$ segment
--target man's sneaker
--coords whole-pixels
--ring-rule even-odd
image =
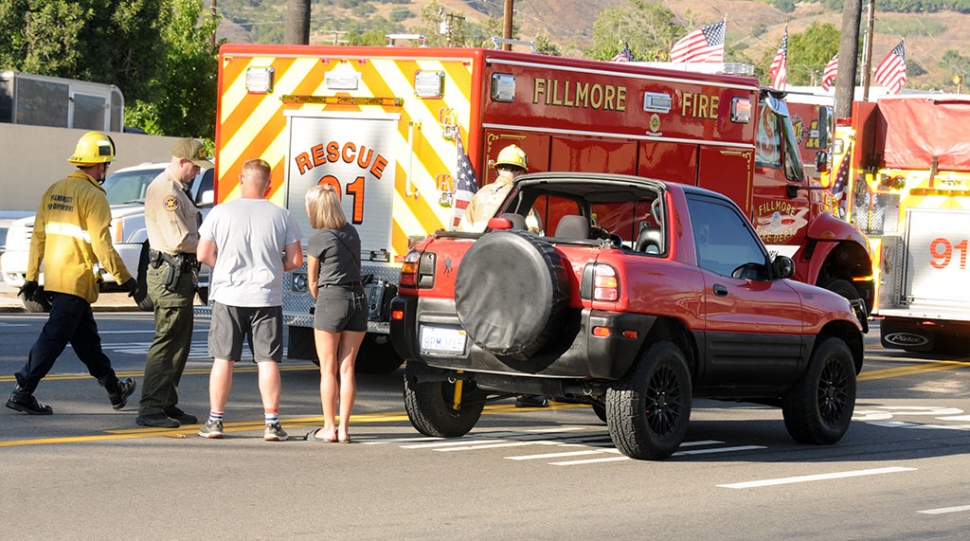
[[[165,414],[160,412],[159,413],[140,415],[136,418],[136,424],[140,426],[163,428],[180,428],[180,421],[170,418]]]
[[[198,435],[202,437],[219,439],[223,437],[223,425],[222,421],[216,421],[208,420],[199,431]]]
[[[6,407],[18,411],[34,415],[52,415],[52,408],[48,405],[39,404],[35,397],[30,393],[24,391],[17,385],[6,403]]]
[[[198,418],[191,414],[185,412],[178,407],[174,407],[164,412],[167,417],[177,420],[182,425],[191,425],[198,424]]]
[[[266,423],[264,433],[264,441],[286,441],[288,437],[287,433],[282,428],[279,422],[273,423]]]
[[[107,390],[113,410],[121,410],[126,406],[128,397],[133,393],[136,387],[136,382],[131,378],[127,378],[118,381],[116,390]]]

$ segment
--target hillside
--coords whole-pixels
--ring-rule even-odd
[[[725,0],[718,2],[703,0],[665,0],[664,4],[682,19],[698,21],[696,27],[726,17],[728,22],[727,44],[756,62],[778,47],[787,20],[790,34],[802,33],[815,21],[841,27],[841,12],[827,11],[819,3],[799,3],[793,13],[785,13],[762,1],[746,0]],[[906,86],[910,88],[939,88],[956,73],[967,70],[955,66],[941,67],[937,65],[947,50],[968,51],[970,46],[970,16],[951,12],[923,14],[880,13],[877,8],[873,50],[873,66],[906,34],[906,59],[926,71],[923,75],[910,72]],[[602,10],[626,7],[628,0],[515,0],[515,22],[523,39],[533,39],[538,31],[545,31],[563,51],[578,51],[591,44],[593,24]],[[420,24],[419,13],[431,0],[318,0],[313,3],[311,18],[315,28],[339,26],[377,16],[400,23],[403,32]],[[285,19],[286,0],[219,0],[217,4],[224,16],[219,35],[233,42],[255,41],[255,29],[272,29],[282,40],[282,23]],[[468,21],[481,24],[489,14],[501,18],[504,2],[500,0],[438,0],[449,13],[462,13]],[[312,32],[311,44],[331,43],[343,36],[330,30]],[[764,25],[765,31],[756,37],[751,34],[756,25]],[[243,25],[234,24],[232,18]]]

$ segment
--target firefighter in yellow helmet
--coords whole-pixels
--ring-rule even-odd
[[[464,213],[458,226],[458,231],[475,232],[482,232],[486,229],[489,218],[495,217],[495,213],[510,192],[515,178],[527,172],[528,168],[527,157],[524,151],[516,145],[512,144],[501,150],[493,166],[499,175],[494,182],[483,187],[475,193]]]
[[[113,409],[123,409],[136,386],[133,378],[118,379],[103,349],[90,305],[98,299],[101,267],[105,269],[134,296],[137,291],[137,283],[112,245],[110,232],[111,212],[102,184],[115,154],[115,146],[110,137],[102,132],[89,132],[81,137],[68,161],[78,169],[52,185],[43,196],[34,222],[26,281],[19,293],[25,300],[33,302],[50,297],[50,316],[30,351],[26,365],[16,373],[17,384],[5,405],[9,408],[34,415],[51,415],[52,407],[38,403],[33,392],[69,342],[89,372],[106,390]],[[39,286],[41,262],[45,266],[44,289]]]

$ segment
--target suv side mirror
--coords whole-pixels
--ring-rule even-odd
[[[207,190],[202,193],[200,198],[199,205],[200,207],[205,206],[212,206],[214,201],[214,190]]]
[[[773,272],[776,278],[785,279],[793,277],[795,273],[795,263],[790,257],[782,255],[776,255],[772,263]]]

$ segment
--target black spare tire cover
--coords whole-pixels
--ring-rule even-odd
[[[492,231],[475,242],[462,258],[457,272],[455,298],[458,318],[471,340],[481,348],[494,354],[524,359],[536,352],[558,334],[568,306],[570,294],[569,273],[560,254],[555,247],[524,231]]]

